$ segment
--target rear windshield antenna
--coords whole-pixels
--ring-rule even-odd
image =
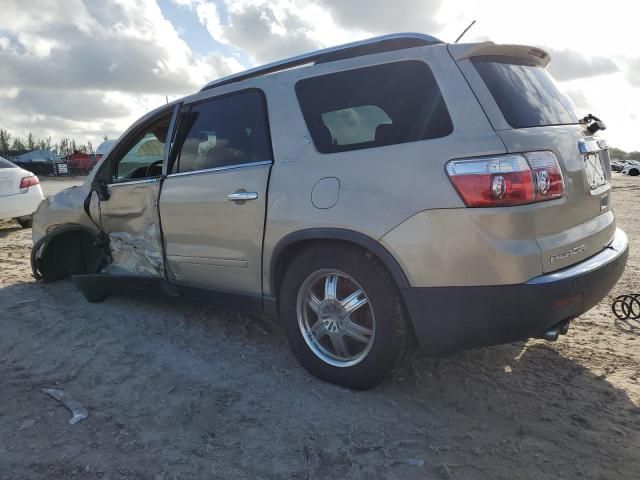
[[[459,41],[467,32],[476,22],[476,20],[473,20],[464,30],[457,38],[454,43],[458,43]]]

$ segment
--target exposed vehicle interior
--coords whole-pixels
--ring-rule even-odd
[[[111,182],[116,183],[133,180],[158,177],[162,174],[163,154],[172,112],[168,112],[156,121],[144,128],[116,158],[112,163],[112,173]]]

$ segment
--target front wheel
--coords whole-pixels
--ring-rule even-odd
[[[369,253],[354,247],[337,245],[332,247],[319,247],[305,251],[290,263],[282,284],[280,302],[281,315],[292,349],[303,366],[320,379],[354,389],[369,389],[381,382],[401,366],[413,343],[413,337],[399,292],[391,276],[382,263]]]

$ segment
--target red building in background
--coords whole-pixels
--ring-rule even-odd
[[[80,173],[85,173],[91,170],[91,169],[95,164],[95,155],[77,151],[72,154],[62,158],[68,165],[70,170]]]

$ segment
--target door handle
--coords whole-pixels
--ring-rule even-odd
[[[227,198],[231,201],[238,202],[243,202],[251,200],[256,200],[258,197],[258,193],[255,192],[237,191],[236,192],[229,194]]]

